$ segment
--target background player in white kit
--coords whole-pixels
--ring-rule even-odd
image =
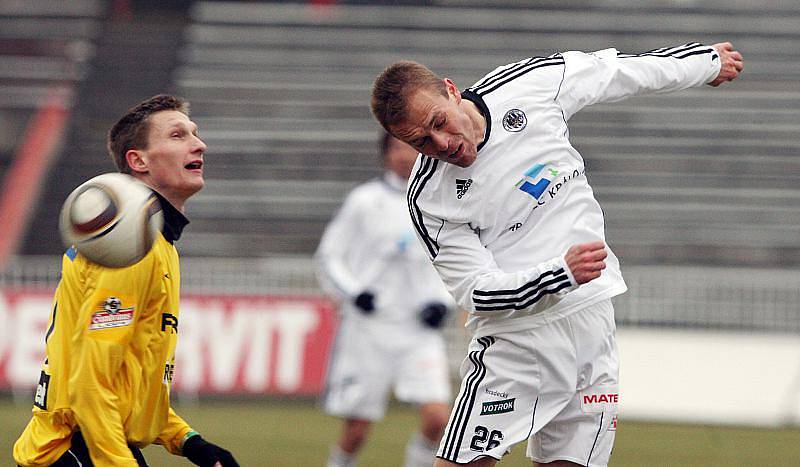
[[[659,49],[639,55],[627,55],[611,49],[591,53],[573,52],[533,58],[499,67],[462,93],[450,79],[442,79],[425,67],[413,62],[399,62],[385,69],[373,86],[372,111],[384,129],[421,151],[409,186],[408,203],[417,234],[458,306],[471,313],[466,326],[475,334],[461,369],[462,383],[437,453],[437,466],[460,464],[492,466],[516,443],[528,439],[528,456],[541,465],[607,465],[614,439],[618,398],[618,365],[612,297],[626,291],[616,256],[605,244],[603,213],[587,181],[583,158],[569,143],[568,119],[586,105],[620,100],[636,94],[674,91],[707,83],[713,86],[735,79],[742,69],[742,57],[728,42],[709,47],[698,44]]]
[[[385,170],[383,177],[361,184],[349,194],[341,209],[327,227],[316,254],[320,281],[327,292],[339,302],[342,319],[329,366],[323,403],[327,413],[344,418],[343,432],[336,446],[332,447],[328,467],[356,466],[357,454],[365,442],[372,423],[384,417],[390,388],[399,400],[419,405],[420,432],[412,436],[406,450],[406,467],[430,466],[449,412],[450,390],[445,345],[440,329],[453,302],[414,235],[405,200],[406,184],[418,152],[385,133],[380,144]]]

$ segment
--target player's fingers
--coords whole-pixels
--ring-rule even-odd
[[[713,45],[712,47],[722,51],[730,51],[733,49],[732,44],[731,42],[721,42],[723,43],[718,43]]]
[[[600,249],[602,250],[587,251],[580,254],[574,257],[573,262],[577,266],[575,267],[580,267],[584,265],[603,261],[608,255],[605,249]]]
[[[603,241],[593,241],[574,246],[574,253],[578,255],[583,254],[587,252],[591,252],[604,249],[605,245]]]
[[[598,269],[598,271],[586,271],[576,276],[575,275],[576,280],[579,284],[583,284],[588,282],[599,277],[600,277],[601,273]]]
[[[583,243],[585,244],[577,244],[570,247],[567,252],[567,256],[579,256],[590,249],[589,244]]]
[[[583,265],[583,269],[587,272],[595,272],[603,270],[606,266],[605,262],[600,261],[599,262],[595,262],[587,263]]]
[[[608,255],[607,251],[603,247],[603,249],[596,250],[585,253],[584,260],[593,262],[596,261],[600,261],[606,258]]]

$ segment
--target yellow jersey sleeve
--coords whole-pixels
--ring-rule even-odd
[[[155,440],[155,444],[160,444],[171,453],[177,455],[181,455],[184,438],[191,430],[190,426],[170,408],[167,422],[163,430]]]

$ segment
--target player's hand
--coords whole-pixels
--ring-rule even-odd
[[[566,263],[575,279],[578,284],[583,284],[600,277],[602,271],[606,266],[604,261],[608,254],[605,250],[605,245],[603,241],[596,241],[575,245],[569,248],[564,258]]]
[[[443,324],[448,311],[447,306],[440,302],[430,302],[420,311],[419,316],[422,322],[427,326],[434,329],[440,328]]]
[[[712,81],[707,84],[716,87],[724,82],[736,79],[743,69],[743,59],[742,54],[738,51],[734,50],[730,42],[716,43],[712,46],[719,54],[721,62],[721,68],[717,77]]]
[[[193,435],[184,442],[182,449],[183,455],[196,465],[204,467],[239,467],[239,465],[230,452],[214,444],[208,442],[199,435]]]
[[[368,291],[364,291],[355,298],[354,303],[361,312],[365,314],[372,314],[375,309],[375,303],[374,305],[375,298],[374,294]]]

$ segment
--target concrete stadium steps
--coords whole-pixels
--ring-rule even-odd
[[[103,10],[103,3],[97,0],[78,0],[67,2],[55,2],[47,0],[9,0],[0,2],[0,183],[14,183],[5,178],[16,157],[21,153],[21,145],[27,130],[40,109],[58,100],[58,104],[71,111],[74,107],[76,91],[87,76],[94,51],[93,41],[99,31],[99,18]],[[30,213],[37,208],[35,198],[43,200],[40,204],[49,203],[47,180],[30,179],[29,182],[42,190],[33,189],[25,201],[26,214],[12,220],[22,225],[37,224],[38,217]],[[40,165],[28,163],[28,168],[40,167],[45,176],[48,169],[48,159]],[[59,243],[56,230],[51,235]]]
[[[208,180],[205,189],[193,199],[186,211],[192,221],[191,229],[187,229],[188,251],[199,252],[206,256],[242,256],[242,251],[252,251],[261,256],[269,256],[293,254],[307,254],[314,251],[326,224],[354,183],[313,180],[305,177],[294,180]],[[213,248],[207,247],[209,241],[213,244]]]
[[[485,30],[496,31],[541,31],[554,30],[581,33],[600,30],[618,33],[640,32],[680,34],[695,33],[699,31],[729,33],[776,34],[798,34],[792,19],[800,14],[800,9],[771,13],[767,7],[757,11],[738,11],[726,8],[714,9],[710,11],[693,11],[677,2],[671,9],[668,3],[654,15],[652,10],[631,8],[626,5],[600,5],[596,8],[581,8],[582,15],[576,15],[574,9],[560,8],[459,8],[430,6],[344,5],[329,7],[304,4],[271,4],[219,1],[198,3],[194,10],[194,17],[201,22],[269,25],[274,24],[298,26],[315,25],[340,26],[354,25],[390,28],[412,27],[421,29],[450,28],[465,31]]]
[[[294,223],[276,217],[259,229],[248,229],[244,220],[238,219],[224,218],[194,221],[182,239],[179,248],[182,255],[203,257],[232,258],[246,257],[248,253],[262,257],[287,256],[301,255],[306,256],[315,251],[323,231],[325,222],[312,222]],[[285,231],[275,232],[268,228],[280,224],[290,226],[293,231]],[[222,223],[232,226],[229,231],[221,231],[214,227]],[[246,228],[242,229],[233,229],[238,226]]]
[[[64,251],[57,233],[58,213],[62,202],[72,189],[86,179],[97,174],[117,170],[105,151],[105,138],[110,127],[122,113],[136,103],[157,93],[169,92],[173,89],[172,76],[186,21],[186,5],[182,2],[123,2],[112,4],[105,2],[95,2],[99,7],[97,19],[98,31],[91,43],[93,52],[86,76],[76,95],[76,103],[61,157],[45,182],[46,189],[22,249],[23,254],[52,254]]]
[[[719,89],[691,89],[678,94],[647,96],[585,109],[570,121],[571,140],[586,159],[588,177],[607,213],[609,241],[631,263],[659,261],[762,264],[800,264],[800,255],[794,246],[800,225],[797,190],[800,144],[795,136],[800,125],[799,59],[800,9],[780,4],[773,10],[711,0],[693,8],[682,3],[649,2],[633,8],[614,2],[540,2],[535,10],[494,0],[486,3],[453,0],[454,6],[340,5],[316,8],[307,4],[268,4],[241,2],[197,2],[175,79],[181,93],[192,101],[194,115],[209,146],[208,186],[189,207],[195,221],[189,234],[205,254],[235,256],[270,255],[312,252],[324,225],[352,184],[379,173],[374,150],[378,128],[368,109],[372,80],[385,66],[398,59],[417,59],[466,88],[497,65],[563,50],[595,50],[613,46],[628,54],[691,41],[710,43],[728,39],[747,55],[743,79]]]

